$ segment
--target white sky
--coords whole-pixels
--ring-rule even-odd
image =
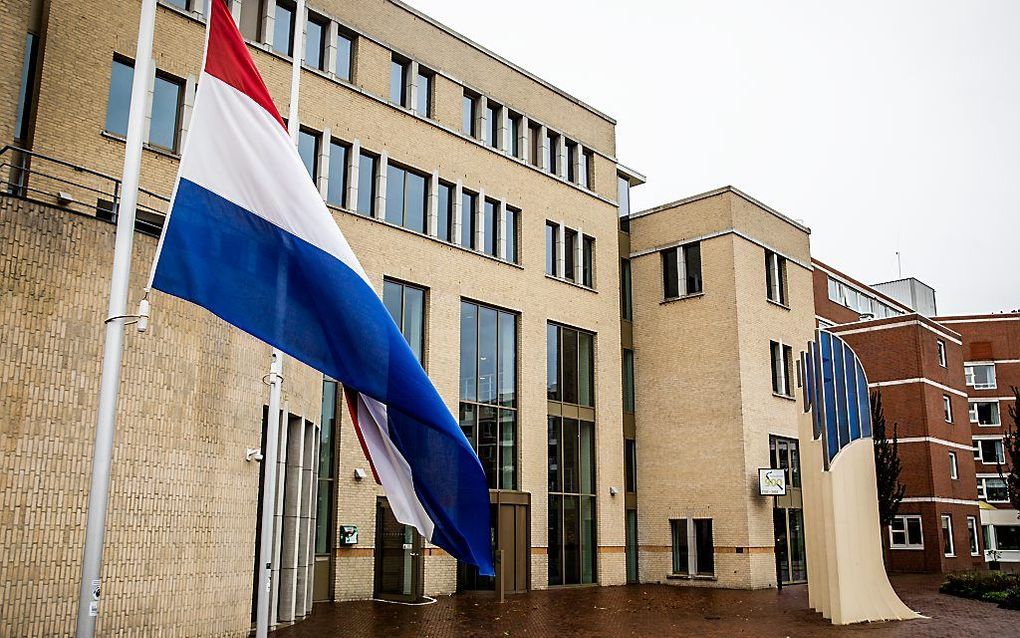
[[[619,161],[647,176],[648,183],[631,191],[635,211],[730,183],[812,228],[812,255],[868,283],[897,278],[895,251],[902,251],[903,276],[915,276],[936,288],[940,314],[990,312],[1020,307],[1020,1],[788,1],[516,0],[498,3],[473,0],[410,0],[417,8],[616,119]]]

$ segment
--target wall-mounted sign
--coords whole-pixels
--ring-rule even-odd
[[[781,469],[767,468],[759,468],[759,490],[761,495],[768,496],[785,496],[787,492],[786,485],[786,477],[785,470]]]
[[[347,546],[358,544],[358,527],[354,525],[339,525],[339,544]]]

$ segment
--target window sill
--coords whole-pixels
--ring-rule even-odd
[[[892,550],[900,550],[919,551],[923,551],[925,546],[899,546],[891,545],[890,548]]]
[[[972,423],[972,425],[977,425],[978,427],[987,428],[1001,428],[1002,424],[1001,423],[997,424],[983,424],[979,423],[975,424]]]
[[[958,557],[954,554],[944,554],[944,557],[947,558],[955,558]]]
[[[693,575],[687,574],[678,574],[672,573],[665,576],[669,580],[691,580],[714,581],[718,580],[715,575],[707,575],[697,574]]]
[[[545,278],[556,281],[597,294],[597,290],[591,287],[583,285],[567,279],[545,273]]]
[[[767,302],[771,305],[781,308],[787,311],[792,311],[792,309],[787,305],[783,303],[767,298]]]
[[[149,144],[147,141],[143,145],[143,149],[162,156],[179,161],[181,156],[177,153],[173,151]],[[102,130],[99,134],[103,137],[115,141],[126,144],[126,138],[118,134],[110,132],[106,130]]]
[[[792,395],[788,395],[775,392],[772,392],[772,396],[790,401],[797,401],[796,397]]]
[[[157,4],[174,13],[200,24],[205,24],[204,14],[202,12],[185,9],[183,9],[175,5],[159,0]]]
[[[492,256],[486,253],[466,248],[458,244],[444,240],[434,236],[419,232],[367,215],[327,202],[327,209],[350,215],[354,217],[375,223],[435,242],[441,245],[478,256],[496,263],[512,267],[524,271],[523,265]]]
[[[687,300],[702,297],[705,295],[704,291],[700,292],[694,293],[677,297],[673,297],[667,298],[661,301],[660,305],[668,304],[677,302],[681,302]]]

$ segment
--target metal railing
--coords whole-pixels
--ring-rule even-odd
[[[120,180],[109,175],[49,156],[7,144],[0,151],[0,193],[65,209],[115,224],[121,189]],[[138,232],[158,237],[161,232],[170,198],[140,187],[139,192],[135,227]]]

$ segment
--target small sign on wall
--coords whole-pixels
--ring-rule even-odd
[[[772,468],[759,468],[759,490],[761,495],[766,496],[785,496],[787,492],[785,470]]]

